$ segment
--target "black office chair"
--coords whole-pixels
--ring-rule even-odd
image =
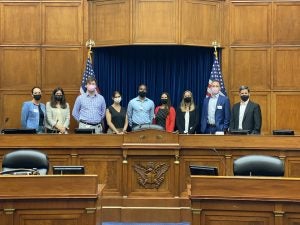
[[[233,165],[234,175],[237,176],[284,176],[284,164],[279,158],[270,156],[260,155],[248,155],[235,160]]]
[[[34,150],[16,150],[18,151],[14,151],[7,154],[3,157],[2,166],[2,170],[1,174],[34,174],[45,175],[48,173],[49,165],[48,156],[45,154],[41,152]]]

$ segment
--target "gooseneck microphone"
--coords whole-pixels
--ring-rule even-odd
[[[1,130],[2,135],[4,132],[3,130],[6,128],[6,125],[9,120],[9,117],[6,117],[3,122]]]
[[[211,150],[217,154],[217,156],[221,158],[221,162],[224,168],[226,174],[226,166],[224,161],[224,157],[218,152],[220,151],[217,151],[215,147],[209,149]]]

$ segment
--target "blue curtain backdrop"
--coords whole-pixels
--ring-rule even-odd
[[[118,90],[122,93],[122,105],[127,107],[129,100],[137,96],[138,85],[142,83],[146,84],[148,88],[148,97],[154,101],[156,106],[160,103],[160,94],[165,91],[170,94],[173,106],[176,108],[181,101],[182,95],[185,90],[191,90],[195,101],[201,110],[202,103],[205,96],[214,58],[213,48],[196,47],[188,46],[121,46],[119,47],[105,47],[93,49],[94,55],[94,68],[101,94],[103,95],[108,106],[112,103],[111,96],[113,91]]]

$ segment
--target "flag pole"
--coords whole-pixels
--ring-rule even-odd
[[[212,42],[212,46],[214,47],[214,54],[216,59],[218,59],[218,55],[217,48],[220,48],[220,42],[219,44],[216,40]]]
[[[95,46],[95,42],[91,39],[89,39],[86,43],[86,47],[89,48],[88,53],[88,57],[90,60],[92,64],[92,56],[91,56],[93,52],[92,52],[91,48]]]

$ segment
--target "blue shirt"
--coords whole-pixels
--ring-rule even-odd
[[[208,107],[208,118],[207,122],[210,124],[215,124],[215,115],[219,94],[218,94],[214,96],[212,95],[209,100]]]
[[[103,96],[97,93],[96,94],[92,96],[87,93],[84,93],[77,97],[74,106],[72,113],[73,117],[78,121],[82,121],[93,124],[100,123],[104,117],[106,108],[106,105],[105,100]]]
[[[22,128],[27,128],[39,130],[39,121],[40,117],[39,110],[39,106],[35,104],[31,101],[26,101],[28,102],[24,102],[22,106],[21,117],[21,122]],[[45,117],[45,105],[42,103],[39,104],[44,115],[44,119]],[[44,125],[44,120],[43,123]]]
[[[132,123],[139,124],[151,124],[154,117],[154,102],[151,100],[147,98],[146,98],[142,100],[138,97],[136,97],[129,102],[127,110],[128,118],[129,125],[132,126]]]

